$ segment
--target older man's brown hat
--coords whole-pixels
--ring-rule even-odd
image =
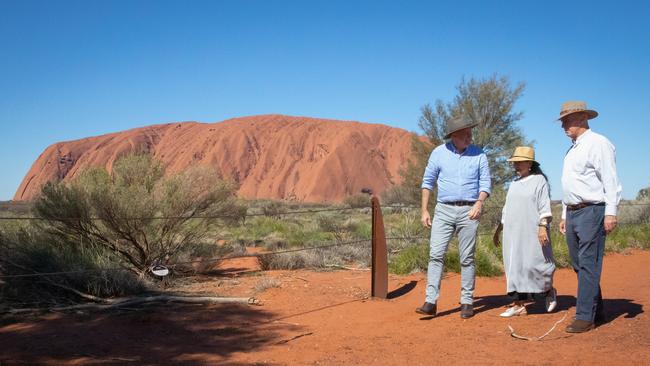
[[[587,108],[586,102],[582,101],[568,101],[563,103],[561,107],[560,115],[558,119],[559,121],[566,117],[573,114],[583,112],[588,116],[588,119],[592,119],[598,117],[598,112]]]

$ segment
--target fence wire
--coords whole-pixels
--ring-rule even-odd
[[[225,260],[278,255],[289,253],[330,248],[343,246],[354,245],[371,242],[371,239],[360,239],[360,240],[337,242],[333,242],[329,244],[314,246],[290,249],[267,252],[253,253],[249,253],[237,255],[228,255],[205,259],[174,262],[160,265],[172,268],[176,266],[194,264],[213,263]],[[28,274],[10,275],[0,275],[0,279],[21,278],[64,275],[71,274],[91,273],[95,272],[97,273],[113,271],[131,271],[130,269],[118,267],[116,268],[93,269],[85,270],[49,272],[44,272]],[[410,240],[427,239],[428,237],[418,236],[420,237],[386,237],[385,240]]]
[[[268,213],[247,213],[241,217],[262,217],[260,216],[274,217],[298,214],[309,214],[325,212],[347,211],[365,209],[370,209],[370,206],[364,207],[332,208],[311,210],[304,210]],[[187,220],[194,219],[232,219],[239,218],[235,215],[195,215],[191,216],[149,216],[120,218],[118,219],[125,220],[179,220],[183,219]],[[98,217],[81,217],[59,218],[52,218],[33,216],[20,216],[12,217],[2,216],[0,220],[34,220],[57,221],[66,221],[87,220],[100,221],[107,220],[106,218]]]
[[[370,238],[350,241],[337,241],[322,245],[266,252],[229,255],[205,259],[158,264],[172,268],[183,265],[219,262],[225,260],[278,255],[289,253],[323,249],[371,242]],[[282,211],[270,213],[247,213],[244,217],[278,217],[290,215],[312,214],[324,212],[340,212],[356,210],[362,210],[370,212],[371,206],[351,207],[314,209],[291,211]],[[90,273],[100,273],[114,271],[133,271],[130,269],[121,267],[111,268],[65,271],[51,272],[37,272],[28,274],[6,275],[0,275],[0,279],[25,278]],[[199,215],[195,216],[159,216],[120,218],[124,220],[158,220],[175,219],[179,220],[202,219],[233,219],[234,215]],[[17,220],[69,221],[74,220],[106,220],[100,217],[74,218],[49,218],[33,216],[24,216],[22,217],[0,217],[0,221]],[[410,236],[396,237],[385,237],[386,241],[393,240],[407,241],[429,239],[429,236]],[[383,205],[380,209],[420,209],[420,206],[412,205]],[[650,203],[623,203],[618,206],[650,206]],[[646,224],[647,221],[638,222],[618,223],[619,226]],[[496,208],[501,210],[502,206],[491,206],[487,205],[486,209]],[[489,232],[478,233],[479,236],[493,235]]]

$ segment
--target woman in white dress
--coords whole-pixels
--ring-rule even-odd
[[[508,317],[527,314],[525,304],[528,299],[544,296],[546,300],[546,310],[551,313],[557,305],[556,291],[553,287],[553,276],[555,267],[550,239],[550,223],[552,218],[548,180],[535,160],[533,147],[517,147],[508,161],[512,162],[518,176],[509,186],[500,224],[494,235],[494,244],[499,247],[501,230],[503,233],[503,258],[507,284],[507,291],[514,301],[512,305],[499,316]]]

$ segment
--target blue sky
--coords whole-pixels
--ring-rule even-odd
[[[0,200],[11,199],[21,180],[40,153],[53,143],[158,123],[193,120],[209,123],[240,116],[275,113],[382,123],[417,132],[420,107],[437,99],[452,100],[461,77],[487,77],[495,73],[526,83],[525,93],[515,108],[525,113],[519,124],[528,138],[536,141],[537,156],[551,180],[554,198],[561,198],[560,181],[562,158],[570,143],[554,119],[563,100],[583,99],[601,114],[590,126],[615,143],[624,198],[634,198],[639,189],[650,185],[650,165],[646,158],[650,127],[650,6],[643,2],[479,1],[475,2],[361,1],[58,1],[0,0],[0,148],[5,166],[0,184]]]

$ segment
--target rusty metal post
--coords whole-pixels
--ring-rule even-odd
[[[387,256],[387,250],[384,225],[379,199],[374,194],[371,199],[372,213],[372,270],[371,297],[387,299],[388,279]]]

